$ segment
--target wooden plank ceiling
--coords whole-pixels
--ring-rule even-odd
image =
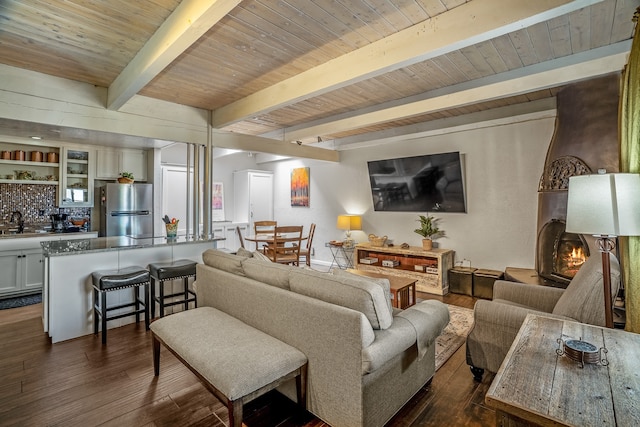
[[[104,107],[117,109],[131,93],[210,110],[215,128],[239,133],[312,143],[366,134],[555,96],[560,87],[572,81],[572,77],[532,79],[536,75],[565,66],[580,67],[583,61],[605,59],[589,76],[576,73],[575,80],[619,70],[606,68],[606,57],[626,50],[633,31],[632,15],[640,0],[569,1],[475,0],[267,0],[223,1],[131,0],[1,0],[0,5],[0,63],[108,88],[115,101]],[[468,94],[468,101],[447,99],[452,94]],[[410,112],[393,110],[397,105],[416,105]],[[512,80],[514,84],[490,90],[492,84]],[[139,63],[151,63],[139,72]],[[370,66],[367,56],[375,55]]]

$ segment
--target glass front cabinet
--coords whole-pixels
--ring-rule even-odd
[[[93,206],[94,202],[93,197],[93,158],[94,152],[89,150],[63,147],[61,159],[62,164],[60,193],[60,206],[67,207],[88,207]]]

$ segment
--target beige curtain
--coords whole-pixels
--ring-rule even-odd
[[[633,19],[636,24],[632,46],[628,62],[623,72],[619,114],[620,136],[620,172],[640,173],[640,40],[638,40],[638,19],[640,15],[640,7],[635,12]],[[624,273],[626,300],[626,330],[631,332],[640,333],[640,237],[628,237],[620,239],[620,247]]]

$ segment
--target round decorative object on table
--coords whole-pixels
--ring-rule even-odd
[[[565,355],[571,360],[580,363],[582,368],[586,364],[600,364],[604,366],[608,365],[608,361],[606,357],[607,349],[603,347],[599,348],[592,344],[585,341],[572,339],[565,341],[559,338],[557,342],[563,345],[555,351],[560,356]]]

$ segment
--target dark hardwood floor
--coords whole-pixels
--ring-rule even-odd
[[[143,326],[130,325],[109,331],[108,345],[102,346],[99,338],[88,336],[52,345],[42,330],[40,315],[39,305],[0,311],[0,426],[223,426],[227,421],[227,410],[197,380],[195,376],[163,348],[160,377],[154,377],[151,354],[151,341]],[[493,375],[486,375],[482,383],[475,383],[465,362],[465,350],[463,345],[436,373],[431,384],[417,393],[387,425],[391,427],[446,426],[482,426],[495,424],[495,412],[484,405],[484,396],[492,380]],[[301,410],[275,391],[256,400],[245,407],[245,424],[250,427],[273,426],[323,427],[328,425]],[[475,300],[470,297],[452,294],[442,297],[421,294],[421,298],[435,298],[449,304],[472,308]]]

